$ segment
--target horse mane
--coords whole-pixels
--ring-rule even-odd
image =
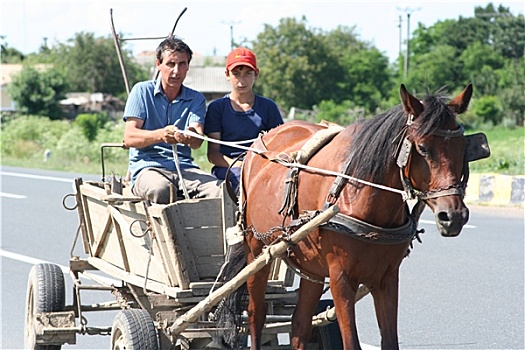
[[[364,180],[379,183],[384,182],[386,176],[390,173],[390,169],[395,163],[399,143],[403,141],[400,135],[406,127],[408,116],[400,104],[389,110],[377,115],[370,119],[366,119],[355,122],[356,130],[353,135],[353,139],[350,145],[348,175]],[[455,115],[447,104],[448,97],[442,89],[432,95],[427,93],[422,102],[425,107],[424,111],[416,119],[411,128],[411,134],[417,138],[443,128],[449,122],[455,119]]]

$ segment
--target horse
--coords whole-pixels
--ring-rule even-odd
[[[410,250],[413,239],[418,238],[417,221],[424,207],[428,206],[434,213],[437,227],[442,236],[458,236],[469,217],[469,211],[463,200],[468,176],[468,161],[465,153],[467,142],[463,127],[457,122],[457,115],[466,111],[473,92],[470,84],[459,94],[450,100],[441,92],[426,95],[421,101],[407,91],[404,85],[399,86],[401,104],[371,118],[359,120],[343,128],[325,145],[315,150],[304,167],[294,167],[293,155],[325,126],[301,121],[290,121],[262,135],[251,147],[261,152],[248,152],[243,163],[240,205],[242,211],[246,262],[249,263],[262,253],[264,247],[278,239],[286,239],[294,222],[335,204],[341,211],[329,222],[319,227],[295,246],[290,246],[289,253],[284,259],[301,273],[297,304],[292,317],[291,347],[295,349],[306,349],[311,332],[311,319],[324,290],[323,280],[328,276],[344,349],[360,349],[355,316],[355,297],[360,285],[366,286],[372,294],[380,333],[382,349],[398,349],[397,327],[399,270],[401,263]],[[265,293],[270,265],[248,278],[248,318],[252,349],[260,349],[262,330],[266,315]],[[418,200],[411,213],[407,202],[410,198]]]

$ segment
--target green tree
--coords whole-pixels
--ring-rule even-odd
[[[260,78],[256,87],[264,95],[275,100],[283,108],[297,107],[309,109],[315,104],[324,99],[330,99],[337,91],[337,75],[341,70],[339,64],[325,43],[319,31],[307,28],[307,22],[304,17],[301,21],[291,18],[282,18],[276,29],[266,24],[263,31],[253,43],[253,50],[257,54],[261,72]]]
[[[450,46],[442,45],[436,47],[431,51],[414,57],[412,61],[412,65],[409,71],[407,84],[410,88],[415,90],[419,93],[429,91],[433,91],[445,86],[452,88],[462,85],[465,83],[461,75],[460,63],[458,61],[455,48]]]
[[[343,103],[337,104],[331,100],[322,100],[318,106],[314,106],[314,110],[316,113],[316,121],[319,122],[323,120],[336,123],[345,126],[350,124],[355,121],[359,118],[364,116],[364,109],[355,105],[354,103],[348,100],[341,102]]]
[[[522,13],[517,16],[512,15],[509,9],[501,5],[496,10],[492,4],[488,4],[486,8],[480,7],[475,7],[475,18],[483,21],[488,29],[488,34],[485,43],[489,44],[498,54],[506,58],[511,58],[516,59],[524,56],[525,44],[525,18]]]
[[[285,17],[276,28],[266,25],[264,30],[253,43],[253,47],[258,56],[258,60],[261,67],[261,76],[257,85],[263,94],[273,99],[283,108],[295,107],[309,109],[325,100],[337,104],[342,104],[348,101],[355,105],[365,107],[367,111],[374,111],[391,88],[391,73],[388,66],[388,58],[368,43],[359,40],[354,28],[340,26],[329,32],[324,32],[319,29],[308,28],[306,18],[299,21]]]
[[[520,126],[524,126],[525,108],[525,59],[523,58],[520,60],[508,60],[504,68],[499,71],[499,86],[498,95],[503,104],[504,115],[515,122],[515,125]]]
[[[68,87],[66,79],[62,71],[55,68],[45,68],[40,71],[31,66],[24,66],[21,72],[14,77],[11,83],[8,87],[8,93],[16,104],[18,109],[23,113],[46,116],[52,119],[60,119],[64,116],[60,106],[60,100],[64,99]]]
[[[69,39],[66,44],[60,44],[56,49],[52,49],[51,56],[56,65],[61,67],[66,73],[70,84],[70,91],[81,92],[99,92],[111,94],[117,96],[125,94],[125,86],[122,76],[120,66],[112,38],[95,37],[94,33],[87,33],[81,32],[75,34],[73,38]],[[136,82],[147,78],[147,71],[137,64],[133,62],[131,52],[123,47],[122,50],[123,59],[125,63],[127,73],[131,86]]]
[[[354,105],[363,107],[373,114],[380,105],[382,100],[387,96],[392,84],[391,71],[390,73],[388,58],[382,54],[375,48],[369,49],[362,49],[353,54],[343,57],[342,65],[345,79],[339,82],[344,94],[344,98],[351,100]]]
[[[1,63],[6,64],[13,64],[20,63],[24,60],[25,56],[23,53],[18,50],[17,49],[8,47],[7,43],[2,43],[0,46],[0,55]],[[5,36],[0,36],[0,40],[4,41]]]

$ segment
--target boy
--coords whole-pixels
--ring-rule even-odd
[[[210,103],[207,110],[204,132],[210,138],[229,142],[246,141],[242,146],[249,146],[260,133],[271,129],[283,123],[282,115],[274,101],[254,93],[252,88],[259,75],[255,54],[247,48],[239,47],[230,52],[227,58],[225,74],[232,87],[231,93]],[[213,164],[212,173],[217,179],[224,180],[228,167],[245,151],[234,147],[208,142],[207,158]],[[241,162],[236,162],[230,170],[229,180],[236,192],[239,184]]]

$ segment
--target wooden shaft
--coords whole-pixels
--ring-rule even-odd
[[[274,259],[282,255],[288,249],[289,243],[282,241],[274,245],[272,245],[251,263],[247,266],[236,276],[221,287],[213,292],[207,297],[175,321],[173,325],[169,327],[168,332],[173,335],[178,335],[193,323],[203,314],[208,311],[225,297],[233,292],[246,282],[248,278],[260,270]],[[298,229],[290,238],[292,244],[296,244],[319,226],[329,220],[339,212],[339,207],[332,206]]]

